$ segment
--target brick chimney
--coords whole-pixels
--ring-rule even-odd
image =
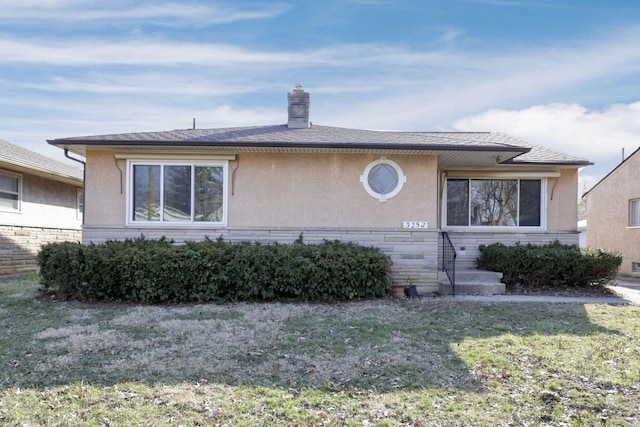
[[[297,84],[293,92],[288,94],[288,120],[287,127],[293,129],[309,128],[309,116],[310,98],[309,93],[305,92],[300,84]]]

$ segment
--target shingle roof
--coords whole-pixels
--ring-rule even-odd
[[[27,170],[35,172],[39,175],[43,174],[52,177],[53,179],[60,178],[77,182],[82,183],[83,179],[83,173],[82,169],[63,163],[35,152],[10,143],[0,139],[0,168],[4,163],[5,167],[15,167],[21,170]]]
[[[495,151],[511,153],[508,157],[513,159],[512,163],[560,163],[585,165],[590,163],[586,160],[541,147],[528,144],[519,139],[503,133],[477,132],[410,132],[365,130],[313,125],[309,128],[291,129],[284,125],[204,129],[191,129],[151,132],[128,133],[88,136],[49,140],[51,144],[64,147],[109,145],[114,146],[184,146],[251,147],[291,147],[349,149],[400,149],[418,151]]]

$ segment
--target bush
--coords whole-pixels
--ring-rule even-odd
[[[556,241],[547,245],[519,244],[512,246],[506,246],[500,243],[479,246],[480,256],[477,261],[478,268],[503,273],[503,282],[508,286],[521,286],[535,288],[562,287],[583,287],[603,285],[615,277],[622,262],[622,255],[617,252],[606,251],[601,249],[588,249],[582,250],[574,245],[564,245]]]
[[[38,256],[43,291],[56,293],[65,298],[97,300],[122,300],[151,303],[166,302],[211,302],[295,299],[314,301],[337,301],[358,298],[373,298],[385,296],[390,286],[390,260],[377,249],[336,241],[313,245],[304,244],[300,239],[291,245],[250,243],[231,244],[220,239],[213,241],[207,238],[202,242],[188,242],[180,247],[168,239],[148,240],[142,238],[120,242],[110,241],[103,244],[51,243],[43,246]]]

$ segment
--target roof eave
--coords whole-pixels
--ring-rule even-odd
[[[320,149],[339,150],[343,149],[368,151],[374,150],[430,151],[428,152],[449,151],[505,152],[512,153],[516,156],[528,153],[531,149],[529,147],[484,145],[426,144],[397,144],[340,142],[336,143],[319,142],[315,143],[303,142],[274,142],[252,141],[248,142],[224,141],[200,141],[158,140],[154,141],[142,140],[138,141],[124,140],[106,140],[58,139],[46,141],[50,144],[85,157],[86,149],[90,147],[98,148],[165,147],[192,147],[196,148],[211,147],[229,148],[233,149],[262,148],[266,149],[270,148],[279,149],[285,148],[308,149]]]
[[[8,161],[4,159],[0,159],[0,168],[6,169],[11,171],[35,176],[80,187],[83,187],[83,178],[76,176],[62,173],[52,170],[40,167],[26,162]]]

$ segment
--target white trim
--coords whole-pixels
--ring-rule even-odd
[[[471,170],[467,171],[461,170],[448,170],[444,172],[447,178],[467,178],[471,179],[478,178],[523,179],[559,178],[562,174],[559,172],[530,172],[516,171],[512,172],[504,171],[475,171]]]
[[[7,208],[0,206],[0,211],[8,213],[21,213],[22,209],[23,184],[23,175],[21,174],[0,169],[0,174],[13,178],[16,178],[18,182],[18,190],[16,195],[18,196],[17,201],[17,208]],[[6,194],[14,194],[14,192],[5,191],[1,191]]]
[[[236,161],[236,154],[153,154],[151,155],[135,153],[128,154],[126,153],[118,153],[113,156],[117,159],[123,159],[135,161],[151,161],[155,160],[172,161],[187,161],[191,162],[202,161],[220,161],[224,160],[231,161]]]
[[[84,208],[84,190],[83,188],[80,188],[76,189],[76,219],[79,220],[83,220]]]
[[[363,185],[366,192],[373,197],[377,199],[381,202],[385,202],[389,199],[397,195],[402,189],[407,180],[400,167],[397,163],[389,159],[383,157],[368,164],[363,173],[360,177],[360,181]],[[389,193],[383,194],[378,193],[371,188],[368,181],[369,174],[374,167],[381,164],[388,165],[394,168],[398,176],[398,183],[395,189]]]
[[[174,228],[201,228],[210,227],[221,228],[226,227],[228,215],[228,160],[202,160],[198,159],[186,160],[172,160],[162,161],[155,159],[150,159],[146,161],[142,159],[137,160],[127,159],[126,205],[126,227]],[[191,220],[183,222],[179,221],[135,221],[133,217],[133,177],[133,167],[138,165],[161,166],[161,171],[164,166],[191,166],[192,170],[196,167],[223,167],[223,188],[222,221],[218,222],[194,221],[192,216],[195,214],[194,205],[194,199],[192,194],[191,201]],[[161,193],[164,186],[164,173],[160,174],[160,183]],[[193,172],[191,175],[191,187],[193,188],[195,177]],[[162,213],[162,206],[163,202],[161,197],[160,202],[160,210]]]
[[[628,228],[636,228],[640,227],[640,223],[632,223],[632,208],[633,204],[638,204],[637,208],[640,209],[640,199],[635,198],[637,199],[629,199],[628,208]]]
[[[519,211],[519,202],[520,186],[519,181],[522,179],[533,179],[541,181],[540,208],[540,226],[495,226],[481,225],[451,226],[447,224],[447,179],[464,179],[468,180],[481,179],[487,179],[488,177],[480,177],[474,173],[466,176],[453,177],[446,174],[444,179],[441,204],[442,218],[442,226],[443,230],[471,232],[475,231],[482,232],[492,231],[505,232],[516,232],[520,233],[530,231],[535,232],[546,231],[547,227],[547,177],[534,176],[523,178],[519,176],[506,176],[496,179],[514,179],[518,180],[518,213]]]

